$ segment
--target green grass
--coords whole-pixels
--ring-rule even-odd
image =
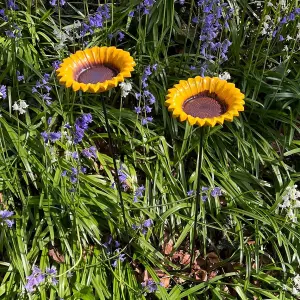
[[[196,166],[200,139],[200,129],[174,120],[164,105],[167,90],[179,81],[199,75],[199,67],[205,60],[199,52],[201,23],[194,25],[192,18],[203,14],[194,1],[187,1],[184,6],[170,0],[157,0],[146,17],[138,14],[129,19],[128,13],[138,5],[139,1],[109,3],[111,16],[101,29],[80,39],[76,23],[86,21],[88,13],[93,14],[99,5],[98,1],[70,1],[62,8],[52,8],[47,1],[17,1],[20,10],[4,10],[10,21],[0,20],[0,85],[7,86],[7,99],[1,99],[0,138],[0,209],[14,211],[14,225],[10,228],[0,220],[0,299],[254,299],[296,299],[298,290],[293,278],[299,273],[300,247],[299,207],[292,210],[281,208],[289,187],[293,187],[300,179],[299,151],[300,67],[298,38],[300,16],[281,29],[282,37],[289,35],[294,39],[282,41],[261,35],[265,16],[269,15],[276,26],[278,18],[299,6],[298,1],[288,1],[285,11],[275,0],[273,8],[264,0],[259,9],[256,2],[237,0],[224,1],[236,10],[229,22],[229,29],[222,31],[221,41],[227,38],[231,41],[227,61],[221,64],[208,62],[207,76],[216,76],[225,71],[230,72],[232,82],[245,94],[245,110],[233,122],[207,129],[204,149],[202,185],[209,187],[209,192],[215,187],[221,187],[224,195],[201,202],[197,225],[196,248],[199,255],[197,262],[202,271],[196,276],[189,274],[189,264],[184,264],[174,258],[178,254],[188,254],[194,236],[193,229],[195,194],[187,196],[188,190],[196,190],[197,180]],[[101,95],[73,91],[60,85],[52,65],[53,61],[62,59],[79,49],[113,45],[130,52],[137,64],[130,80],[134,88],[126,98],[121,98],[119,87]],[[157,98],[152,111],[153,121],[143,126],[133,109],[139,104],[134,95],[143,90],[141,82],[144,68],[156,63],[158,69],[148,78],[149,90]],[[64,129],[66,122],[72,126],[82,113],[92,113],[93,120],[80,144],[69,144],[65,135],[55,143],[45,144],[40,132],[51,131],[72,133],[72,129]],[[125,217],[123,213],[117,190],[111,187],[114,181],[113,159],[108,146],[108,136],[101,101],[105,101],[108,108],[108,117],[117,155],[117,164],[127,176],[126,189],[123,193]],[[35,264],[43,271],[52,266],[57,268],[57,285],[52,284],[50,276],[31,293],[24,288]],[[45,73],[50,74],[52,104],[48,106],[38,93],[32,93],[32,89]],[[77,161],[65,153],[79,152],[91,146],[97,147],[97,159],[81,158]],[[71,168],[87,167],[87,174],[79,173],[77,183],[72,184],[69,177]],[[5,33],[15,22],[22,30],[22,37],[8,38]],[[20,98],[30,105],[22,116],[11,108]],[[148,277],[157,283],[158,290],[151,294],[141,284]],[[140,225],[149,218],[154,222],[145,235],[131,226]],[[104,246],[110,236],[120,243],[119,253]],[[142,196],[134,203],[134,193],[141,184],[146,188]],[[110,41],[108,36],[121,30],[126,36],[121,42],[116,36]],[[162,249],[169,240],[172,246],[169,255]],[[165,287],[158,285],[162,278],[171,280]],[[17,69],[24,77],[24,81],[17,81]],[[126,255],[123,262],[118,258],[121,253]],[[0,0],[0,9],[8,6]],[[68,176],[62,177],[63,170],[69,171]],[[199,66],[196,70],[190,70],[191,65]],[[124,216],[129,227],[125,231]],[[47,121],[51,115],[50,126]]]

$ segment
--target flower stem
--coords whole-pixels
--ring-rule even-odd
[[[202,172],[203,152],[203,143],[205,132],[205,128],[201,126],[200,131],[200,141],[198,154],[197,161],[197,183],[195,204],[194,215],[194,222],[192,240],[192,245],[191,249],[192,249],[191,253],[190,268],[190,272],[192,272],[192,268],[195,252],[196,233],[197,229],[197,222],[198,212],[200,208],[200,204],[201,198],[200,200],[201,192],[201,182]]]
[[[113,145],[112,139],[109,122],[108,121],[107,111],[106,107],[105,100],[102,96],[100,100],[102,103],[103,111],[107,130],[109,142],[109,148],[112,155],[114,167],[114,171],[115,183],[116,184],[120,200],[121,210],[122,208],[122,213],[124,221],[124,227],[127,237],[127,241],[129,241],[128,230],[125,213],[124,202],[123,202],[121,186],[118,176],[118,171],[116,161],[115,153]],[[128,247],[129,251],[130,253],[130,247],[129,249]]]

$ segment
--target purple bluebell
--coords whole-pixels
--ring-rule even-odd
[[[95,146],[91,146],[91,147],[85,149],[81,152],[84,157],[89,158],[97,158],[97,151]]]
[[[49,139],[48,134],[45,130],[44,132],[41,132],[41,136],[43,137],[45,143],[47,143]]]
[[[142,185],[138,187],[134,194],[134,202],[137,202],[138,201],[138,197],[142,197],[145,190],[145,189],[144,185]]]
[[[121,42],[124,38],[125,36],[123,32],[119,31],[117,35],[118,35],[118,41],[120,41]]]
[[[135,107],[134,110],[136,114],[140,114],[141,112],[141,107]]]
[[[144,107],[144,111],[147,113],[150,113],[152,111],[152,107],[151,107],[147,105]]]
[[[13,226],[14,222],[13,220],[9,219],[10,218],[14,215],[14,212],[13,211],[3,210],[4,211],[0,211],[0,223],[2,226],[4,221],[8,227],[11,228]]]
[[[81,171],[84,175],[87,171],[87,168],[82,166],[81,169]]]
[[[149,228],[149,227],[153,226],[153,222],[152,219],[148,219],[144,221],[143,225],[145,228]]]
[[[191,196],[195,193],[194,192],[193,190],[189,190],[187,193],[187,196]]]
[[[185,0],[179,0],[180,5],[184,5],[185,4]]]
[[[112,267],[115,268],[116,268],[117,264],[117,260],[114,260],[112,264]]]
[[[89,112],[88,114],[84,114],[76,119],[75,123],[74,142],[76,144],[80,143],[82,140],[83,139],[85,130],[87,130],[89,125],[92,121],[92,116]]]
[[[61,137],[61,133],[59,132],[50,132],[48,135],[49,139],[51,142],[55,142],[59,140]]]
[[[61,174],[62,177],[65,177],[67,175],[67,171],[65,169]]]
[[[7,96],[6,87],[5,85],[1,85],[0,88],[0,99],[6,99]]]
[[[209,196],[206,195],[202,196],[202,201],[205,201],[203,202],[207,201],[208,197]]]
[[[46,268],[46,274],[49,275],[53,276],[57,274],[57,270],[55,266],[50,267],[52,268]]]
[[[157,282],[156,284],[153,280],[149,279],[148,281],[141,282],[143,283],[141,284],[144,289],[149,293],[153,293],[157,291],[158,287]]]
[[[5,13],[5,10],[4,9],[0,9],[0,18],[1,18],[6,22],[8,22],[8,18]]]
[[[127,176],[120,168],[118,171],[118,176],[120,183],[124,183],[126,181],[127,177]]]
[[[49,117],[47,121],[47,124],[50,125],[52,121],[52,117]]]
[[[222,191],[220,187],[215,187],[211,192],[211,196],[214,197],[221,196],[222,195]]]
[[[64,126],[64,128],[71,129],[71,127],[69,123],[66,123]]]
[[[104,22],[110,18],[109,6],[106,4],[103,5],[98,7],[97,11],[96,11],[95,15],[89,17],[88,22],[89,23],[82,23],[82,29],[80,33],[81,36],[83,36],[87,33],[93,34],[94,30],[98,28],[102,28],[104,26]]]
[[[57,285],[59,281],[58,280],[57,278],[53,277],[52,276],[51,281],[52,285],[55,286]]]
[[[109,35],[108,33],[108,39],[111,40],[112,40],[114,36],[111,32]]]
[[[193,17],[192,20],[193,23],[198,24],[199,22],[199,18],[197,17]]]
[[[78,179],[76,175],[72,174],[71,173],[70,180],[72,184],[73,184],[77,183]]]
[[[57,60],[52,63],[52,67],[56,70],[58,69],[61,63],[61,61]]]
[[[76,152],[72,152],[71,157],[72,155],[72,158],[76,160],[80,158],[79,157],[78,152],[74,151]]]
[[[15,0],[8,0],[7,3],[8,9],[14,10],[18,10],[18,6],[19,5],[15,4]]]
[[[18,71],[16,72],[17,74],[17,78],[18,82],[25,80],[24,79],[24,75],[20,75],[22,74]]]
[[[132,18],[133,16],[134,18],[135,11],[133,10],[134,11],[130,11],[128,15],[128,16]]]
[[[132,227],[133,230],[137,230],[141,228],[141,226],[139,225],[133,224]]]
[[[152,122],[153,118],[151,117],[144,117],[146,118],[142,118],[141,123],[143,125],[145,125],[149,123],[150,122]]]
[[[7,37],[14,38],[16,37],[13,31],[9,30],[6,30],[5,33]]]
[[[41,283],[45,282],[46,274],[42,273],[42,271],[36,266],[34,266],[33,269],[32,274],[26,277],[27,281],[26,286],[25,284],[25,289],[30,293],[34,291],[36,287],[38,287]]]

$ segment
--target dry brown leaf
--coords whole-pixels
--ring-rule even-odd
[[[185,253],[182,258],[181,263],[182,265],[186,265],[190,264],[190,260],[191,260],[190,254],[186,253]]]
[[[218,255],[214,252],[211,252],[207,254],[206,258],[210,263],[215,264],[220,262]]]
[[[212,279],[217,276],[218,272],[217,271],[214,271],[210,272],[210,273],[208,277],[210,279]]]
[[[250,240],[246,242],[248,243],[246,244],[250,245],[254,245],[255,243],[255,241]]]
[[[201,269],[195,273],[195,278],[196,280],[200,280],[204,282],[207,281],[208,278],[207,273],[205,270]]]
[[[164,233],[163,253],[166,255],[169,255],[173,251],[173,247],[174,243],[172,239],[170,237],[168,232],[166,230]]]
[[[64,263],[65,261],[64,255],[60,253],[56,247],[50,246],[48,252],[48,254],[55,262],[60,263]]]
[[[168,276],[160,278],[160,283],[161,283],[163,287],[168,288],[170,285],[170,276]]]

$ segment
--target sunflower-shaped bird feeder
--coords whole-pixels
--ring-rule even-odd
[[[234,84],[215,77],[202,77],[198,76],[194,78],[190,78],[186,81],[182,80],[172,88],[168,90],[167,98],[165,104],[172,113],[174,118],[178,118],[181,122],[186,121],[192,126],[200,126],[200,142],[198,155],[197,172],[197,187],[194,211],[194,221],[192,247],[190,266],[191,271],[194,258],[197,223],[198,212],[200,208],[201,174],[203,155],[203,141],[205,133],[204,128],[207,126],[213,127],[218,124],[222,124],[226,121],[233,121],[234,117],[239,116],[239,112],[244,111],[244,96]]]
[[[59,78],[59,82],[68,88],[72,88],[75,92],[80,90],[84,92],[94,93],[96,94],[104,92],[116,87],[128,77],[131,77],[131,73],[134,69],[135,63],[129,52],[113,47],[95,47],[78,51],[67,58],[64,59],[60,66],[56,71]],[[114,150],[109,122],[108,123],[107,111],[104,99],[100,99],[102,103],[104,116],[109,140],[109,146],[113,157],[115,181],[118,191],[123,214],[125,231],[128,232],[123,199],[122,198],[121,185],[119,181],[117,165]]]

